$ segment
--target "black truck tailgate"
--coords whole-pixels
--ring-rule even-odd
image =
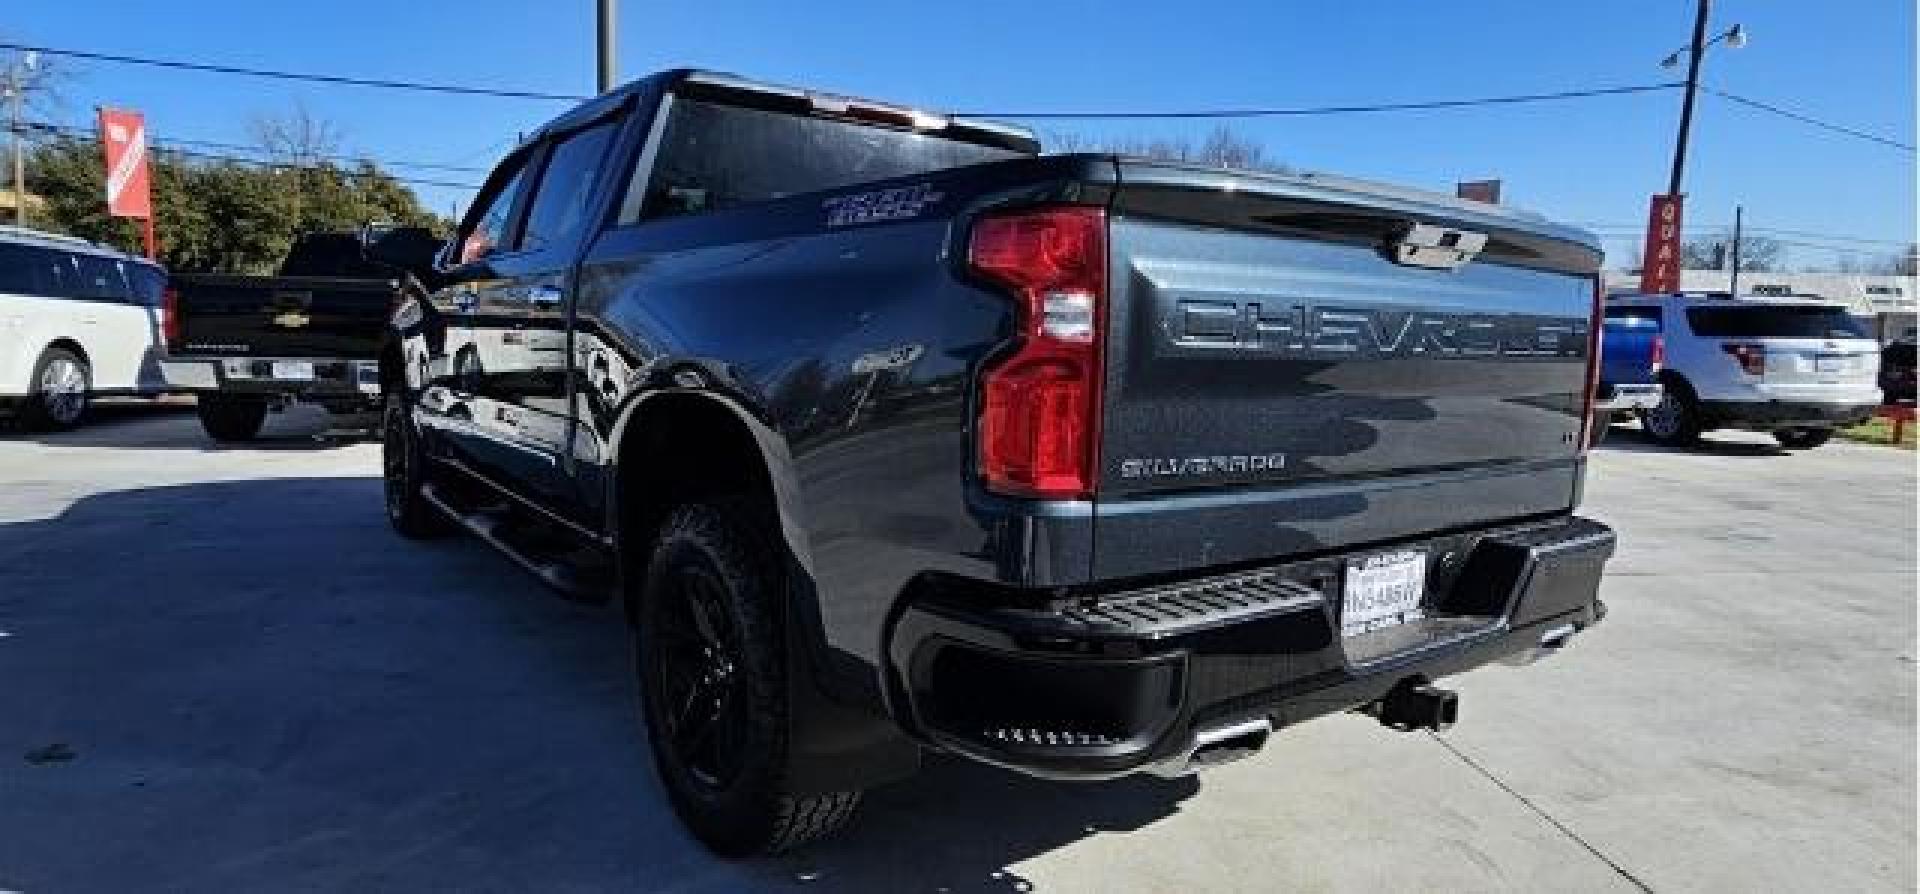
[[[333,358],[373,358],[399,285],[390,279],[345,277],[271,277],[186,273],[171,280],[179,322],[177,337],[168,346],[173,355],[263,356]]]
[[[1127,576],[1376,542],[1568,508],[1574,503],[1598,249],[1588,236],[1523,213],[1329,178],[1269,177],[1124,161],[1111,212],[1110,311],[1095,544],[1095,577]],[[1405,258],[1401,246],[1473,247],[1484,236],[1484,247],[1454,267],[1446,250]]]

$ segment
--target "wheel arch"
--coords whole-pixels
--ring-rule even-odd
[[[919,750],[885,715],[884,706],[862,697],[872,682],[838,661],[827,643],[799,488],[785,439],[735,397],[707,388],[667,387],[634,397],[616,420],[610,445],[613,461],[608,482],[608,523],[623,570],[652,538],[673,507],[691,499],[743,492],[758,501],[778,524],[777,545],[784,548],[788,577],[786,616],[790,699],[787,779],[798,793],[813,794],[864,788],[910,775],[918,768]],[[637,587],[622,585],[622,608],[630,619],[638,617]]]
[[[617,420],[611,441],[613,460],[607,493],[608,527],[622,552],[648,544],[672,507],[706,496],[733,494],[747,496],[762,504],[778,522],[781,544],[809,579],[814,568],[801,520],[799,491],[784,438],[746,409],[738,400],[708,389],[672,387],[649,392],[632,399]]]
[[[36,357],[35,363],[50,350],[57,348],[67,350],[76,355],[88,369],[90,374],[93,365],[90,355],[79,341],[69,336],[60,336],[51,340],[44,346]]]

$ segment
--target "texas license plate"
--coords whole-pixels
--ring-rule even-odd
[[[1353,636],[1419,619],[1422,615],[1426,565],[1426,554],[1420,551],[1408,550],[1380,554],[1349,560],[1347,564],[1341,620],[1342,636]]]
[[[273,378],[281,380],[310,381],[315,378],[314,364],[310,361],[283,361],[275,360],[271,364]]]

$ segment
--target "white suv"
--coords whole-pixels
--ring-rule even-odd
[[[150,395],[167,390],[159,363],[163,350],[165,271],[154,263],[79,239],[0,225],[0,405],[10,405],[26,426],[43,429],[68,429],[81,422],[91,397],[101,395]]]
[[[1658,325],[1665,342],[1664,395],[1658,406],[1640,412],[1645,433],[1655,441],[1676,445],[1692,444],[1702,432],[1720,427],[1770,431],[1784,448],[1815,448],[1831,438],[1834,427],[1857,423],[1871,416],[1881,399],[1877,384],[1879,344],[1845,306],[1808,297],[1738,299],[1695,295],[1625,295],[1608,299],[1609,316],[1644,315]]]

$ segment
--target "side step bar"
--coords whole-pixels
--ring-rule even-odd
[[[525,551],[504,535],[509,522],[498,510],[461,510],[446,498],[438,487],[430,483],[422,487],[422,497],[456,523],[503,554],[549,587],[570,600],[589,602],[603,601],[607,593],[598,591],[588,583],[572,564],[541,557]]]

